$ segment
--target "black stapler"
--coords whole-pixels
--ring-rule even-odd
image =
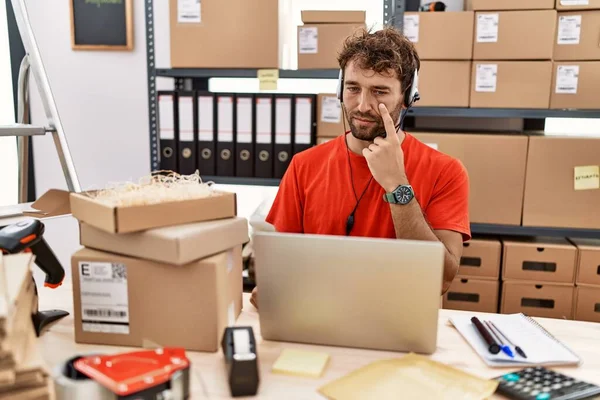
[[[255,339],[252,327],[229,327],[225,329],[222,341],[222,348],[224,355],[229,385],[232,397],[257,395],[259,380],[258,360]]]

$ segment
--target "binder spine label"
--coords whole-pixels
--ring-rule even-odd
[[[193,101],[192,97],[186,96],[179,96],[179,135],[180,141],[190,142],[194,141],[193,110]]]
[[[291,144],[291,98],[280,98],[276,100],[276,124],[275,143],[280,144]]]
[[[175,136],[174,132],[173,95],[160,95],[158,100],[159,102],[159,131],[160,139],[169,140],[174,140]]]
[[[199,96],[198,99],[198,108],[199,130],[199,141],[214,141],[213,109],[213,98],[209,96]]]

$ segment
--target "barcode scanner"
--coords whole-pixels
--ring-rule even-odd
[[[0,248],[4,253],[13,254],[30,251],[35,255],[35,262],[41,270],[45,272],[46,276],[44,286],[52,288],[58,288],[62,283],[65,276],[65,271],[43,237],[45,227],[43,223],[36,219],[28,219],[0,229]]]
[[[59,287],[63,282],[65,275],[65,271],[55,255],[43,237],[45,226],[41,221],[31,218],[19,222],[0,229],[0,251],[7,254],[15,254],[23,252],[32,252],[35,256],[35,264],[46,274],[44,286],[54,289]],[[43,328],[50,323],[68,315],[68,312],[61,310],[38,311],[37,300],[38,294],[37,287],[34,283],[36,302],[35,311],[32,316],[33,325],[36,331],[36,335],[39,336]]]

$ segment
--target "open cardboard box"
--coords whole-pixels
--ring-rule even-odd
[[[89,197],[85,193],[71,193],[70,202],[72,215],[81,222],[85,223],[110,233],[124,233],[141,231],[153,228],[234,217],[237,213],[236,193],[214,191],[216,195],[203,198],[146,205],[118,207],[105,205]]]
[[[18,204],[0,208],[0,227],[6,226],[19,222],[25,218],[37,218],[41,219],[67,215],[71,214],[69,198],[70,192],[58,189],[50,189],[36,200],[35,202]]]

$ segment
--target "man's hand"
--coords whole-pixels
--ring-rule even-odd
[[[385,105],[380,104],[379,108],[384,124],[386,132],[386,138],[379,137],[375,138],[374,142],[367,148],[363,149],[363,156],[365,157],[371,172],[375,180],[383,187],[386,192],[390,192],[394,190],[401,184],[409,184],[405,174],[404,161],[404,156],[399,136],[395,128],[394,123]]]
[[[258,309],[258,289],[256,285],[252,291],[250,301],[253,306]]]

